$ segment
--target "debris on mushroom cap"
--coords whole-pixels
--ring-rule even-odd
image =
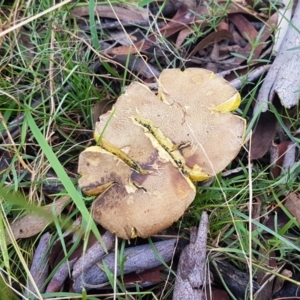
[[[87,149],[80,155],[79,173],[83,175],[79,182],[80,187],[86,191],[100,185],[100,194],[93,204],[92,211],[94,219],[106,228],[119,236],[127,239],[137,235],[146,237],[165,229],[182,215],[195,196],[195,188],[190,180],[201,181],[213,176],[224,169],[229,162],[234,159],[242,146],[245,127],[245,120],[228,112],[239,107],[240,97],[237,91],[222,78],[216,77],[212,72],[202,69],[191,68],[183,71],[176,69],[164,70],[159,79],[158,97],[145,86],[138,83],[132,83],[118,99],[112,111],[102,115],[96,125],[94,136],[98,145]]]

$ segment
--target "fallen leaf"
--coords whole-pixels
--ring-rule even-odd
[[[140,51],[144,51],[155,45],[159,43],[158,36],[163,36],[166,38],[183,29],[183,28],[187,28],[187,25],[194,24],[195,19],[195,15],[190,13],[186,5],[181,5],[181,7],[177,10],[176,14],[170,21],[170,22],[160,29],[160,34],[154,33],[148,35],[147,38],[134,44],[134,46],[122,46],[114,48],[108,51],[108,54],[123,55],[133,54]],[[200,22],[203,23],[203,21]]]
[[[103,99],[100,101],[96,102],[93,108],[93,120],[95,124],[99,119],[100,115],[104,114],[105,113],[111,109],[113,105],[113,100],[109,99]]]
[[[229,31],[225,30],[219,30],[221,31],[213,32],[199,42],[193,49],[189,55],[189,57],[193,56],[195,53],[199,52],[199,53],[204,49],[210,45],[223,40],[233,40],[232,35]]]
[[[37,234],[47,227],[53,220],[52,211],[54,210],[57,216],[59,215],[70,198],[69,196],[65,196],[56,201],[55,202],[40,208],[37,207],[35,212],[28,213],[28,214],[14,222],[10,225],[10,229],[15,239],[23,238],[27,238],[33,236]],[[7,244],[11,244],[11,239],[6,231],[6,240]]]
[[[166,269],[166,267],[162,265],[158,266],[150,269],[148,269],[139,273],[134,272],[125,275],[123,281],[124,279],[124,285],[127,287],[133,287],[137,284],[142,287],[157,284],[165,281],[161,273],[162,270]]]
[[[296,161],[297,147],[297,143],[289,141],[284,141],[279,144],[272,143],[271,147],[270,148],[270,154],[271,172],[273,176],[273,178],[277,178],[281,174],[288,171],[295,163]]]
[[[292,193],[288,195],[284,204],[284,205],[291,214],[295,217],[298,222],[300,222],[300,194],[298,193]]]
[[[272,33],[272,29],[276,23],[275,23],[277,19],[275,19],[272,15],[261,30],[258,35],[254,37],[254,39],[249,39],[248,43],[245,47],[241,48],[243,47],[238,48],[236,52],[239,56],[235,57],[234,63],[238,65],[240,65],[243,61],[251,59],[251,61],[253,61],[257,60],[260,56],[266,44],[265,42],[269,39]],[[253,42],[255,42],[257,46],[253,49]],[[250,31],[253,38],[254,35],[254,32]]]
[[[226,291],[212,287],[211,289],[209,288],[208,287],[205,291],[205,299],[214,300],[230,300],[229,296],[226,292]]]
[[[276,276],[273,287],[273,295],[281,290],[286,280],[286,278],[291,278],[293,277],[293,273],[289,270],[287,269],[283,269],[281,273],[282,276]]]
[[[254,27],[251,22],[246,19],[242,14],[231,14],[230,16],[229,14],[229,19],[237,28],[244,38],[250,42],[252,42],[256,40],[258,33],[256,29]]]
[[[265,155],[269,149],[275,137],[277,128],[276,129],[277,120],[275,115],[271,112],[267,111],[267,112],[261,114],[259,118],[253,133],[252,138],[250,152],[250,156],[251,160],[258,159]]]
[[[193,33],[193,30],[191,28],[187,27],[185,28],[184,28],[180,31],[176,40],[176,44],[175,42],[177,48],[180,48],[181,46],[184,42],[187,37]]]
[[[256,295],[257,300],[261,300],[270,299],[272,298],[273,291],[272,287],[275,279],[275,276],[266,270],[266,269],[275,272],[278,270],[276,260],[273,258],[276,256],[274,251],[269,251],[264,247],[259,247],[259,249],[258,250],[260,254],[258,260],[261,265],[264,265],[265,269],[262,269],[257,271],[257,282],[261,287],[259,291]]]
[[[294,300],[299,299],[300,295],[299,284],[300,275],[299,271],[297,271],[292,275],[293,282],[290,282],[286,280],[279,292],[278,292],[274,294],[272,299],[281,300],[281,299],[285,299]],[[287,277],[289,276],[284,275]],[[276,277],[279,278],[279,276]]]
[[[99,5],[95,7],[94,11],[97,16],[102,17],[108,18],[117,19],[117,18],[122,21],[128,21],[132,22],[144,20],[148,20],[149,18],[148,12],[147,9],[143,8],[136,7],[132,5],[126,5],[124,4],[123,6],[105,5]],[[72,11],[73,15],[78,17],[87,16],[89,15],[89,7],[85,6],[81,6],[74,8]]]
[[[90,147],[80,154],[78,172],[83,175],[78,182],[85,193],[98,192],[99,196],[94,202],[92,208],[93,218],[105,228],[120,237],[128,239],[137,236],[146,237],[154,234],[168,227],[181,216],[195,197],[195,188],[192,182],[205,180],[223,170],[239,151],[243,142],[245,120],[228,112],[238,107],[240,100],[239,93],[223,79],[204,69],[191,68],[183,72],[178,69],[163,70],[158,82],[159,88],[157,97],[144,85],[133,83],[127,89],[125,94],[120,96],[112,111],[101,116],[95,130],[95,138],[99,146]]]

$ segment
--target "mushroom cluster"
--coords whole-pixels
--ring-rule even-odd
[[[99,194],[92,206],[92,215],[95,220],[108,230],[125,239],[129,239],[137,236],[148,237],[168,227],[175,221],[179,219],[194,199],[196,192],[193,182],[206,180],[223,170],[236,156],[242,146],[246,124],[244,119],[229,112],[238,107],[241,101],[239,93],[224,79],[205,69],[191,68],[184,71],[177,69],[168,69],[163,71],[158,81],[158,92],[156,96],[147,86],[137,83],[133,83],[127,87],[126,92],[118,98],[112,110],[101,116],[96,125],[94,135],[97,145],[88,148],[80,154],[78,171],[82,176],[79,180],[79,186],[87,194]]]

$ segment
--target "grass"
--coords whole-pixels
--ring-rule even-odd
[[[80,32],[77,19],[69,13],[75,5],[72,1],[64,1],[55,5],[50,1],[20,1],[12,3],[2,0],[0,22],[5,29],[0,33],[0,92],[1,130],[4,141],[1,146],[2,163],[6,158],[8,165],[1,168],[0,267],[0,299],[14,299],[15,295],[24,293],[32,257],[40,235],[7,244],[3,228],[29,211],[24,204],[45,205],[62,196],[69,195],[72,200],[64,211],[63,216],[57,216],[47,229],[52,235],[51,241],[60,239],[65,257],[72,256],[77,244],[69,247],[62,234],[78,216],[82,216],[85,237],[92,231],[101,241],[101,236],[88,211],[93,198],[84,196],[77,186],[77,166],[79,153],[92,143],[92,134],[94,126],[94,104],[100,101],[115,100],[127,84],[134,80],[139,80],[134,73],[102,54],[100,41],[109,37],[105,33],[96,31],[97,18],[90,15],[91,35]],[[209,259],[220,256],[224,257],[239,269],[249,272],[251,278],[264,271],[291,282],[295,280],[270,269],[263,263],[271,252],[275,256],[278,266],[289,262],[289,268],[299,270],[298,252],[300,247],[298,235],[299,223],[283,205],[288,192],[298,192],[300,161],[296,162],[289,171],[274,180],[270,176],[270,165],[266,159],[255,162],[252,169],[247,157],[249,148],[247,144],[226,170],[240,170],[225,177],[219,174],[210,186],[198,186],[196,199],[179,222],[173,227],[181,234],[187,236],[189,226],[197,226],[203,209],[210,212],[210,220],[208,241]],[[125,285],[107,270],[109,281],[114,290],[100,296],[59,292],[47,296],[59,299],[104,299],[103,297],[119,299],[170,299],[174,282],[171,280],[148,289],[135,288],[127,289]],[[262,79],[254,86],[246,82],[242,90],[243,101],[238,113],[249,120],[246,134],[251,134],[259,111],[250,119],[255,98]],[[285,136],[299,145],[299,139],[293,135],[299,127],[299,120],[285,112],[280,113],[271,105],[270,110],[274,113]],[[160,35],[159,41],[167,59],[165,65],[171,67],[186,64],[182,49],[177,49],[171,41]],[[227,14],[223,7],[215,6],[210,19],[205,20],[211,24],[204,32],[195,27],[193,35],[188,38],[182,47],[191,47],[202,37],[217,28],[221,18],[218,13]],[[248,217],[252,203],[261,203],[265,215],[274,214],[273,226],[264,225]],[[62,184],[63,189],[53,194],[47,194],[42,190],[49,182]],[[280,207],[289,220],[279,229],[277,225],[281,218],[277,212]],[[165,67],[159,56],[155,57],[152,62],[160,69]],[[99,71],[95,73],[92,66],[99,59],[102,64]],[[121,255],[126,243],[122,242],[118,259],[121,263],[125,258]],[[15,127],[9,122],[18,118],[22,121]],[[89,10],[94,11],[95,1],[89,1]],[[264,250],[264,254],[258,252],[255,244]],[[259,42],[253,41],[253,53]],[[49,171],[54,172],[54,179],[49,178]],[[247,59],[249,63],[253,61],[251,55]],[[263,232],[270,234],[267,239]],[[54,275],[53,271],[46,282]],[[249,299],[254,297],[251,291]]]

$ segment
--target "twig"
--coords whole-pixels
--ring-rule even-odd
[[[137,272],[155,267],[171,260],[174,250],[176,239],[172,239],[153,244],[156,250],[155,253],[150,244],[128,248],[125,249],[123,253],[122,266],[122,274],[125,274],[133,272]],[[111,253],[102,259],[99,263],[94,265],[83,273],[83,274],[75,279],[73,286],[75,292],[81,292],[84,287],[87,290],[98,288],[102,284],[108,280],[107,274],[103,270],[103,264],[110,272],[114,272],[115,260],[115,256],[118,253]],[[117,273],[118,277],[121,273],[121,268],[118,264]]]
[[[40,239],[39,243],[35,251],[30,270],[31,277],[30,275],[29,280],[27,283],[27,289],[25,293],[26,297],[27,296],[35,291],[39,297],[41,297],[39,293],[42,292],[42,287],[48,275],[49,266],[48,263],[48,250],[50,239],[50,233],[45,233]]]

